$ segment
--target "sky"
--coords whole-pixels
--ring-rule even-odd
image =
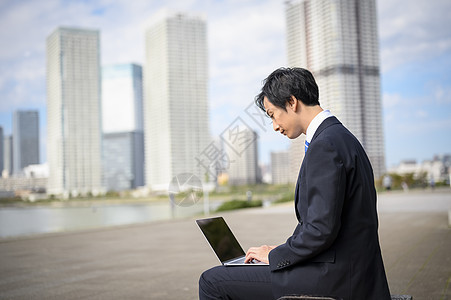
[[[213,136],[218,136],[239,117],[259,133],[260,161],[268,164],[270,160],[270,152],[286,150],[290,141],[272,130],[269,124],[264,129],[256,125],[246,112],[261,87],[261,81],[275,69],[287,64],[286,51],[284,1],[280,0],[118,0],[86,0],[82,1],[32,0],[2,0],[0,5],[0,125],[6,134],[12,134],[12,115],[15,110],[31,109],[38,110],[40,115],[40,151],[41,163],[46,161],[46,38],[59,26],[99,29],[101,36],[101,64],[132,63],[144,64],[144,36],[146,28],[163,12],[186,12],[204,17],[207,23],[209,55],[209,76],[210,131]],[[388,168],[404,160],[415,160],[419,162],[430,159],[437,154],[451,153],[451,29],[451,21],[449,15],[451,0],[376,0],[378,11],[378,26],[380,49],[381,85],[386,163]]]

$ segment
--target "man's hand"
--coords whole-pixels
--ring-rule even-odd
[[[254,260],[261,261],[259,262],[269,263],[269,252],[273,249],[277,247],[278,246],[273,246],[263,245],[259,247],[252,247],[248,250],[246,254],[245,263],[250,263]]]

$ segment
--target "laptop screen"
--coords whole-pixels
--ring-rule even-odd
[[[245,255],[245,253],[238,242],[228,226],[222,217],[218,217],[214,218],[202,219],[196,221],[201,230],[215,252],[221,262],[223,263],[232,259],[240,257]]]

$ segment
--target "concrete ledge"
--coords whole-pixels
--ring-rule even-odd
[[[12,299],[198,299],[198,280],[201,273],[208,268],[218,265],[218,261],[196,226],[193,217],[181,220],[166,221],[98,230],[45,235],[22,239],[0,240],[0,298]],[[451,267],[451,245],[449,219],[451,193],[425,193],[420,197],[407,193],[394,196],[386,195],[380,199],[382,209],[379,213],[379,235],[389,286],[392,293],[413,295],[413,299],[451,299],[451,291],[449,285],[449,271]],[[267,208],[247,209],[222,214],[245,249],[263,244],[281,244],[290,235],[297,222],[292,204],[284,204]],[[427,204],[428,210],[423,209]]]

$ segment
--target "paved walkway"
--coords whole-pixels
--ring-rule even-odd
[[[218,264],[218,262],[192,219],[188,219],[69,233],[43,235],[27,238],[0,240],[0,299],[197,299],[197,280],[203,270]],[[451,299],[451,230],[448,226],[448,212],[451,208],[451,190],[437,190],[433,192],[386,193],[379,195],[380,237],[387,274],[392,294],[411,294],[416,299]],[[243,210],[223,214],[244,248],[256,245],[282,243],[290,234],[296,223],[291,203],[266,208]]]

